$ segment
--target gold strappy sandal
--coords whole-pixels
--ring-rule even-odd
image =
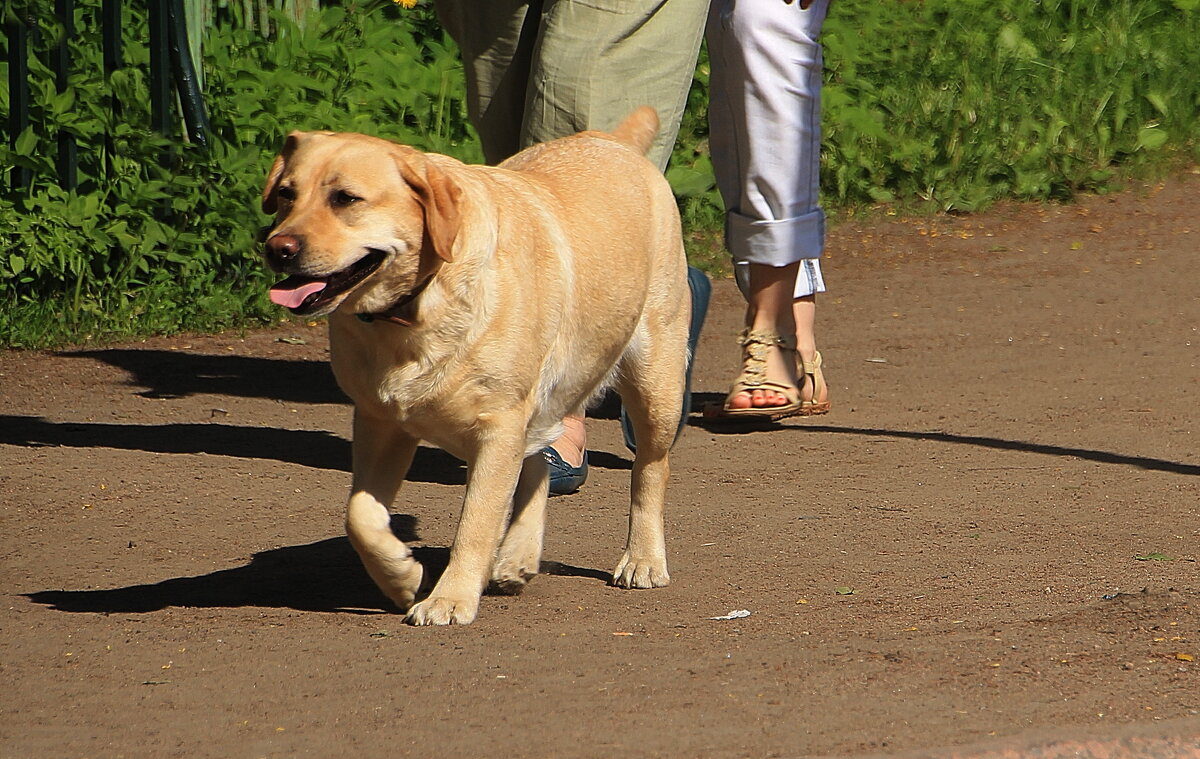
[[[821,370],[822,364],[822,358],[820,352],[816,353],[814,359],[810,362],[804,362],[797,351],[798,367],[800,372],[812,388],[812,398],[808,400],[802,400],[798,415],[805,416],[821,415],[829,412],[831,405],[828,395],[827,386]],[[819,401],[823,393],[827,398],[823,401]]]
[[[747,329],[739,337],[739,342],[743,349],[743,364],[741,373],[732,386],[718,415],[728,417],[751,417],[775,420],[805,413],[805,402],[801,399],[800,390],[794,385],[768,380],[766,374],[768,352],[774,347],[786,353],[791,352],[797,365],[801,363],[796,353],[794,336],[782,336],[767,332],[753,332]],[[789,402],[783,405],[763,407],[731,408],[730,403],[736,395],[763,389],[770,390],[785,396]]]

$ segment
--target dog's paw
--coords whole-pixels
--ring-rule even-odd
[[[368,567],[368,572],[385,595],[402,611],[408,611],[415,601],[423,579],[423,566],[413,559],[408,558],[401,561],[372,565]]]
[[[532,578],[537,575],[540,561],[534,555],[522,557],[516,556],[506,557],[502,555],[496,562],[488,588],[488,593],[503,595],[517,595],[521,593]]]
[[[468,624],[475,620],[479,603],[478,598],[472,599],[460,599],[432,596],[414,605],[409,611],[405,619],[408,624],[419,626],[436,625]]]
[[[532,577],[536,576],[536,572],[529,572],[521,568],[513,568],[503,569],[497,567],[488,586],[488,593],[496,595],[519,595],[524,589]]]
[[[670,579],[664,559],[646,558],[639,559],[626,553],[613,573],[611,584],[619,587],[631,589],[645,589],[665,586],[669,584]]]
[[[406,587],[400,588],[392,588],[381,588],[392,602],[397,606],[400,611],[406,612],[413,606],[416,599],[416,589],[410,589]]]

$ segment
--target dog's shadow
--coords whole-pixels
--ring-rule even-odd
[[[156,583],[101,590],[47,590],[24,594],[32,601],[60,611],[79,613],[149,613],[169,607],[216,608],[248,607],[283,608],[312,612],[374,614],[398,611],[369,578],[347,538],[335,537],[308,544],[272,549],[255,554],[247,565],[198,576],[175,578]],[[425,568],[427,581],[437,580],[447,564],[450,549],[441,547],[414,547],[414,556]],[[609,573],[544,560],[540,568],[541,574],[609,580]],[[391,528],[402,541],[416,541],[416,519],[409,515],[394,515]]]

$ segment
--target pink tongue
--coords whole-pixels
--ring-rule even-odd
[[[319,280],[312,280],[292,277],[278,283],[271,288],[269,295],[271,301],[278,305],[290,308],[295,308],[300,306],[308,296],[324,289],[327,283]]]

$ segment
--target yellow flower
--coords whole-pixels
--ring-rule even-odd
[[[417,4],[417,0],[393,0],[396,4],[405,8],[413,8]]]

